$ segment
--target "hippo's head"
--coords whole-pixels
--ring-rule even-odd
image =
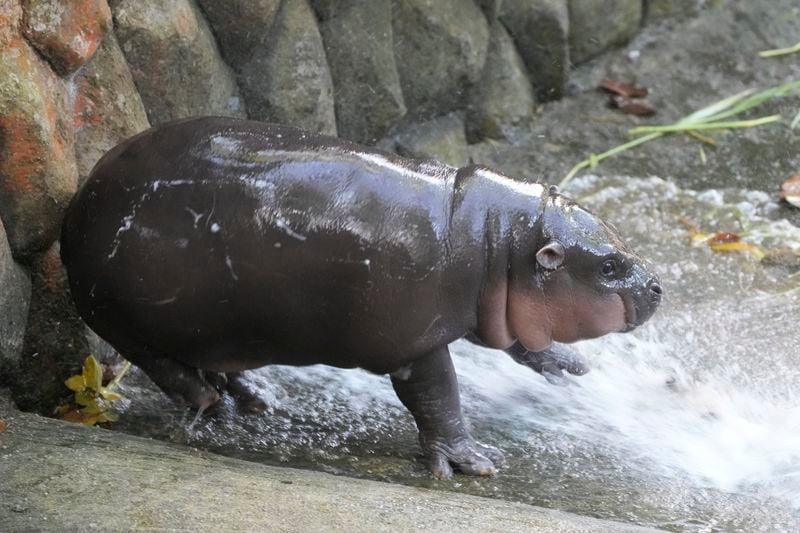
[[[614,229],[571,200],[552,191],[545,193],[536,244],[525,238],[518,239],[511,257],[507,291],[507,317],[509,332],[529,350],[541,350],[554,341],[567,343],[601,336],[608,333],[629,331],[642,324],[651,317],[660,303],[662,291],[658,278],[641,259],[624,245]]]

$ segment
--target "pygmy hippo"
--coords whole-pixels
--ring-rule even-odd
[[[510,353],[518,362],[550,374],[585,371],[579,359],[557,345],[635,328],[654,314],[662,295],[657,277],[621,242],[614,229],[550,187],[515,180],[478,165],[456,168],[436,162],[406,159],[349,142],[283,126],[226,118],[194,118],[157,126],[114,147],[99,162],[69,208],[63,228],[61,253],[77,308],[87,324],[171,396],[203,409],[218,401],[224,372],[230,389],[244,395],[240,372],[270,364],[299,365],[324,364],[390,375],[396,393],[415,418],[422,447],[433,475],[448,478],[455,467],[465,474],[490,475],[503,460],[500,450],[475,441],[465,427],[448,344],[462,337]]]

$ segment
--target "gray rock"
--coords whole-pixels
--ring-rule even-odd
[[[9,376],[17,364],[21,353],[30,299],[30,280],[26,272],[13,260],[6,236],[2,221],[0,219],[0,382],[4,381],[4,376]]]
[[[223,55],[228,64],[235,68],[249,61],[252,55],[265,45],[270,38],[271,29],[282,0],[196,0],[205,14],[212,28]]]
[[[706,0],[644,0],[644,18],[647,23],[653,22],[665,18],[676,18],[681,19],[696,16],[701,10],[704,5],[708,3]]]
[[[44,418],[14,410],[0,398],[0,417],[8,423],[2,436],[3,452],[0,456],[0,507],[4,530],[16,532],[113,531],[267,531],[297,532],[336,531],[382,533],[405,531],[448,532],[466,530],[494,533],[553,532],[641,532],[653,530],[528,505],[437,490],[336,476],[320,472],[270,466],[228,458],[195,449]]]
[[[336,124],[332,81],[315,15],[306,0],[285,0],[273,16],[271,11],[263,14],[265,18],[275,17],[271,26],[255,32],[239,35],[240,40],[227,42],[224,49],[238,75],[239,83],[246,101],[250,119],[282,123],[332,135],[336,135]]]
[[[72,78],[72,92],[75,96],[73,123],[76,125],[75,151],[80,183],[85,181],[94,165],[105,152],[123,140],[149,128],[149,124],[144,106],[134,84],[130,71],[115,37],[112,33],[104,41],[91,61]]]
[[[798,7],[795,0],[775,0],[769,3],[746,0],[729,0],[723,5],[705,10],[701,16],[687,24],[650,26],[626,48],[612,52],[573,71],[570,82],[581,92],[575,96],[546,104],[532,126],[530,138],[515,140],[514,144],[490,143],[470,146],[473,160],[514,176],[557,184],[576,163],[629,141],[629,128],[650,123],[673,123],[690,113],[744,90],[763,89],[800,79],[800,62],[790,58],[758,61],[754,59],[756,51],[784,46],[798,40],[796,19],[780,17]],[[788,96],[762,105],[752,116],[783,115],[783,122],[742,130],[730,130],[713,135],[719,145],[715,148],[704,147],[706,162],[701,161],[699,150],[702,144],[687,135],[672,135],[647,143],[604,160],[595,168],[582,172],[605,175],[658,176],[668,178],[680,186],[699,189],[740,187],[766,191],[775,199],[780,183],[800,168],[800,135],[789,129],[789,122],[799,110],[797,98]],[[634,81],[652,89],[647,101],[659,112],[653,120],[627,116],[607,108],[608,96],[596,90],[598,82],[606,77]],[[800,225],[800,210],[785,208],[781,211],[796,225]],[[768,33],[754,33],[744,28],[771,28]],[[681,68],[664,68],[678,64]]]
[[[499,16],[500,9],[503,3],[503,0],[476,0],[477,5],[482,9],[490,24]]]
[[[373,143],[384,135],[389,127],[394,126],[406,112],[394,55],[391,20],[390,0],[351,0],[343,2],[322,2],[326,5],[325,18],[320,26],[334,84],[338,133],[343,137],[362,142]]]
[[[150,0],[146,2],[135,0],[114,0],[110,3],[114,17],[117,35],[152,124],[197,115],[247,116],[232,73],[222,59],[211,31],[203,15],[191,0]]]
[[[398,128],[386,139],[379,144],[381,148],[388,149],[406,157],[425,159],[434,159],[458,167],[467,165],[470,161],[463,118],[458,114],[453,114],[441,116],[425,122],[411,124]]]
[[[476,85],[473,90],[467,114],[467,136],[470,142],[488,139],[506,139],[511,130],[525,125],[532,120],[535,104],[532,88],[525,71],[525,66],[512,41],[501,23],[495,22],[491,27],[491,35],[486,64],[481,77],[485,82]]]
[[[541,102],[559,99],[563,96],[569,69],[569,47],[568,43],[569,19],[566,0],[505,0],[502,5],[499,17],[513,38],[527,68],[528,74],[535,87],[538,98]]]
[[[579,64],[595,57],[610,48],[624,44],[630,40],[639,30],[642,19],[642,0],[568,0],[570,31],[570,56],[573,64]]]
[[[392,0],[393,25],[396,61],[405,100],[410,115],[415,118],[424,118],[462,108],[465,104],[471,86],[478,81],[485,61],[488,44],[488,26],[482,12],[472,0]]]

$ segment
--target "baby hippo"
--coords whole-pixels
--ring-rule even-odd
[[[324,364],[390,375],[396,393],[415,418],[423,451],[434,476],[449,477],[455,468],[468,475],[491,475],[504,457],[496,448],[476,442],[465,427],[448,344],[463,337],[486,346],[507,351],[519,362],[544,373],[584,372],[580,360],[558,345],[632,329],[646,321],[658,307],[662,293],[657,277],[623,244],[614,230],[577,204],[543,185],[519,182],[478,165],[456,168],[436,162],[405,159],[352,143],[288,127],[227,118],[194,118],[157,126],[116,146],[101,159],[67,211],[61,251],[76,306],[88,325],[171,396],[203,409],[219,401],[216,378],[227,372],[228,386],[242,393],[241,372],[271,364],[296,365]]]

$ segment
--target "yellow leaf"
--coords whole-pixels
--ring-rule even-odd
[[[80,421],[85,425],[90,426],[94,426],[97,422],[100,415],[87,415],[89,416],[84,416],[82,420]]]
[[[87,387],[95,391],[99,391],[102,386],[102,377],[103,373],[102,368],[98,361],[91,354],[84,360],[83,375]]]
[[[102,397],[106,400],[111,402],[120,400],[122,397],[121,395],[106,388],[101,388],[100,393]]]
[[[93,391],[86,389],[88,390],[79,391],[75,393],[75,402],[79,405],[83,406],[87,406],[97,402],[97,397]]]
[[[106,410],[105,405],[101,405],[99,402],[95,401],[87,405],[81,409],[81,412],[88,415],[100,414]]]
[[[75,410],[71,410],[63,414],[62,419],[69,422],[78,423],[83,421],[83,417],[79,411]]]
[[[74,375],[69,378],[65,381],[65,385],[72,391],[77,392],[86,389],[86,383],[83,375]]]
[[[116,422],[119,418],[118,414],[112,411],[106,411],[102,413],[97,417],[97,423],[112,422]]]

